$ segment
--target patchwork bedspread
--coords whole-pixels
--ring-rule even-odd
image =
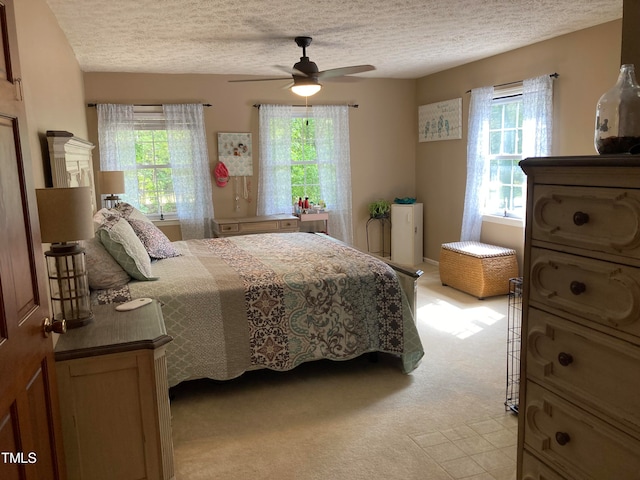
[[[182,256],[157,261],[151,265],[157,281],[132,281],[121,289],[92,292],[93,303],[121,302],[132,298],[149,297],[160,300],[168,334],[175,340],[167,346],[169,386],[194,378],[231,379],[248,370],[263,368],[283,371],[291,369],[304,362],[320,359],[343,360],[354,358],[366,352],[385,352],[401,356],[404,371],[408,373],[415,368],[423,355],[423,350],[407,300],[401,289],[395,272],[386,263],[333,240],[305,233],[281,233],[174,242]]]

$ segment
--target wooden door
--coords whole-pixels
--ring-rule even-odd
[[[0,133],[0,479],[7,480],[19,479],[36,480],[64,479],[63,455],[52,340],[44,336],[42,326],[44,320],[48,315],[48,293],[44,259],[42,251],[28,145],[27,130],[19,75],[14,10],[14,0],[0,0]]]

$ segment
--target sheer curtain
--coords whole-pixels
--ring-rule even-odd
[[[544,75],[523,81],[523,157],[542,156],[551,155],[553,106],[553,80],[550,75]]]
[[[329,231],[331,235],[349,244],[353,243],[351,201],[351,185],[348,106],[320,106],[314,105],[307,114],[314,119],[316,147],[321,195],[327,206],[329,213]],[[257,215],[264,215],[290,213],[292,208],[291,167],[291,120],[295,115],[293,107],[276,105],[260,105],[260,174],[257,197]]]
[[[259,136],[260,170],[257,192],[257,215],[268,215],[292,212],[291,167],[291,129],[292,107],[284,105],[261,105],[259,111]]]
[[[203,115],[203,106],[199,104],[178,104],[174,105],[162,105],[165,116],[169,153],[177,211],[183,239],[203,238],[211,236],[211,221],[214,216],[212,197],[211,180]]]
[[[138,181],[136,171],[135,128],[134,109],[133,105],[107,104],[97,104],[98,120],[98,129],[101,171],[125,171],[125,192],[138,192]],[[127,202],[139,208],[138,196],[124,194],[120,197]]]
[[[322,199],[326,202],[329,213],[329,231],[331,235],[349,244],[353,244],[350,154],[349,121],[349,107],[344,105],[337,106],[313,106],[312,112],[316,127],[315,135],[320,187]]]
[[[471,91],[469,112],[467,156],[467,170],[466,189],[460,241],[479,241],[481,232],[482,220],[481,210],[484,203],[483,191],[482,187],[488,177],[488,166],[485,160],[489,150],[489,124],[494,90],[493,86],[474,89]]]
[[[210,171],[203,117],[203,107],[200,103],[189,105],[163,105],[163,111],[168,140],[170,161],[177,211],[183,239],[211,237],[211,220],[213,216],[213,209]],[[97,108],[98,112],[98,128],[101,170],[123,170],[125,174],[125,188],[129,195],[124,194],[122,198],[136,207],[140,208],[137,192],[139,188],[136,169],[135,128],[136,122],[133,105],[99,104]]]
[[[480,240],[482,222],[483,188],[488,179],[488,164],[486,160],[489,150],[489,125],[494,87],[485,87],[472,90],[470,104],[467,155],[467,180],[461,236],[461,241]],[[523,142],[522,153],[524,158],[532,156],[547,156],[551,154],[553,110],[553,80],[548,74],[524,80],[522,97],[523,111]]]

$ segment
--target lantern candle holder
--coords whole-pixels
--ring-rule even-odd
[[[91,192],[89,187],[72,187],[68,188],[36,189],[42,243],[51,243],[50,250],[45,252],[53,316],[53,322],[64,322],[67,328],[76,328],[87,324],[94,319],[90,304],[90,294],[85,259],[85,250],[76,241],[94,237],[92,218]]]

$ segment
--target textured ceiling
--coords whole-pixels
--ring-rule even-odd
[[[72,47],[83,71],[92,72],[202,73],[282,76],[275,65],[292,66],[303,53],[292,39],[300,34],[310,36],[314,39],[306,54],[323,70],[350,65],[373,64],[377,69],[361,76],[391,78],[415,78],[622,17],[622,0],[307,0],[46,0]]]

